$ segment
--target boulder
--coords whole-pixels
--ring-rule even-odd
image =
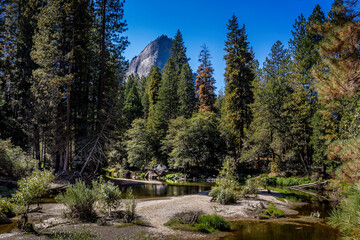
[[[167,167],[165,165],[157,164],[158,165],[154,165],[152,168],[152,171],[159,177],[166,175],[169,171]]]

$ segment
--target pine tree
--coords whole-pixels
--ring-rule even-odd
[[[171,119],[175,119],[178,114],[178,97],[177,93],[178,79],[178,75],[176,75],[176,71],[175,63],[171,57],[163,68],[162,78],[159,90],[158,103],[160,107],[160,112],[161,110],[160,116],[164,122],[168,122]]]
[[[200,65],[197,70],[196,87],[196,92],[199,102],[198,108],[199,112],[214,111],[215,95],[214,91],[215,89],[214,85],[216,80],[213,77],[213,70],[212,65],[210,59],[210,54],[208,48],[204,44],[200,53],[199,59]]]
[[[124,113],[128,126],[130,126],[133,121],[134,120],[141,117],[143,113],[142,105],[141,103],[141,99],[138,92],[138,87],[136,83],[135,77],[131,75],[128,79],[126,84],[124,100],[124,104],[123,109]]]
[[[188,63],[187,63],[185,64],[184,64],[181,71],[179,84],[177,94],[179,97],[179,114],[180,116],[184,116],[185,118],[189,118],[191,117],[195,107],[195,93],[193,75],[192,71]]]
[[[328,128],[326,138],[333,141],[329,146],[329,156],[331,160],[342,159],[342,165],[338,177],[345,181],[354,182],[359,180],[358,173],[360,169],[359,160],[360,153],[359,142],[359,130],[351,131],[351,135],[343,134],[341,130],[355,129],[360,121],[358,115],[353,113],[359,112],[359,98],[358,93],[360,89],[359,73],[358,70],[360,66],[360,55],[358,41],[360,37],[360,28],[357,17],[356,5],[359,1],[349,1],[345,3],[341,0],[336,0],[333,5],[326,22],[312,26],[313,30],[320,34],[323,38],[319,45],[319,52],[321,60],[318,66],[314,69],[313,73],[318,82],[316,86],[321,103],[325,109],[322,113],[325,123]]]
[[[251,66],[253,61],[253,55],[250,51],[245,30],[245,26],[239,28],[237,18],[234,14],[229,21],[227,28],[229,30],[225,44],[225,50],[227,53],[224,58],[226,60],[225,79],[226,84],[225,93],[225,116],[223,120],[223,126],[227,140],[228,147],[234,156],[237,156],[242,148],[245,135],[245,129],[250,124],[251,118],[251,112],[250,105],[253,101],[252,86],[252,82],[254,79],[254,74]]]
[[[176,76],[180,76],[183,65],[187,63],[190,59],[186,57],[186,48],[184,44],[183,38],[181,33],[180,30],[177,30],[177,32],[174,38],[172,48],[171,46],[170,53],[170,57],[174,63],[176,71]]]
[[[314,90],[315,80],[311,73],[312,68],[317,64],[320,58],[316,47],[321,39],[321,36],[310,31],[308,26],[314,24],[321,24],[325,19],[324,15],[319,5],[317,5],[307,21],[302,14],[295,22],[293,33],[293,39],[291,39],[289,44],[293,59],[291,72],[292,76],[291,83],[294,90],[291,101],[293,118],[291,125],[291,132],[294,137],[293,142],[293,149],[299,161],[307,171],[309,173],[309,169],[313,162],[312,155],[313,152],[310,140],[312,133],[311,120],[316,110],[317,100],[317,94]]]
[[[292,142],[292,138],[290,129],[291,117],[289,101],[291,97],[292,90],[289,83],[289,77],[290,57],[287,51],[281,42],[277,41],[273,46],[269,55],[264,62],[261,77],[261,81],[258,80],[257,87],[254,91],[255,97],[255,101],[251,106],[254,114],[253,119],[248,132],[248,138],[245,144],[245,150],[242,156],[243,160],[252,160],[260,158],[271,158],[271,172],[278,174],[282,167],[282,163],[289,161],[291,157],[290,143]]]

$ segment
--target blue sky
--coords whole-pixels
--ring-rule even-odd
[[[195,72],[199,64],[198,59],[200,51],[200,46],[205,43],[208,47],[212,56],[211,60],[213,64],[217,90],[224,88],[224,76],[225,62],[222,57],[225,55],[224,44],[226,38],[227,29],[226,25],[234,12],[237,17],[240,25],[245,24],[249,42],[255,52],[255,57],[262,64],[269,53],[272,45],[278,40],[282,41],[286,47],[292,36],[291,33],[295,20],[302,13],[307,18],[312,12],[317,3],[320,5],[325,14],[330,10],[333,0],[219,0],[184,0],[180,1],[172,0],[127,0],[125,4],[125,18],[128,24],[128,30],[125,34],[129,37],[130,45],[125,52],[126,58],[130,60],[141,52],[145,47],[148,44],[159,36],[163,34],[173,38],[178,28],[182,33],[183,37],[192,69]]]

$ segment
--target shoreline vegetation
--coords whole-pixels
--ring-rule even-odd
[[[147,239],[146,237],[153,239],[159,238],[166,239],[218,239],[232,233],[230,232],[215,232],[210,234],[205,234],[194,231],[194,228],[173,228],[165,225],[176,215],[186,212],[199,212],[210,215],[215,214],[226,219],[228,221],[254,221],[265,222],[267,221],[287,224],[306,225],[310,223],[314,223],[323,224],[324,220],[319,218],[309,217],[293,218],[299,213],[293,208],[307,204],[303,202],[291,202],[287,200],[283,194],[272,190],[258,189],[257,193],[237,200],[234,204],[223,205],[213,201],[208,191],[190,195],[151,199],[136,199],[136,220],[134,223],[126,224],[121,223],[111,217],[106,220],[104,226],[101,226],[97,223],[84,223],[70,220],[64,217],[63,213],[66,208],[61,204],[57,203],[45,204],[40,204],[41,208],[37,211],[29,213],[29,220],[34,223],[34,227],[41,236],[49,236],[55,232],[65,232],[73,234],[78,232],[95,236],[99,239]],[[136,186],[148,184],[157,184],[162,182],[154,181],[147,181],[127,179],[112,179],[112,182],[120,181],[120,184],[115,184],[119,186]],[[38,235],[28,235],[18,230],[13,231],[1,234],[1,239],[35,239]],[[259,216],[271,207],[282,212],[282,218],[278,218],[268,215],[269,220],[262,220]],[[32,205],[31,208],[36,207],[36,205]],[[19,221],[16,218],[11,220]]]

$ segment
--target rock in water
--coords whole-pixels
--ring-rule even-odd
[[[142,76],[147,76],[152,66],[155,65],[162,69],[166,63],[170,56],[170,50],[173,43],[173,40],[165,35],[162,35],[152,42],[146,46],[144,50],[137,56],[132,59],[130,63],[129,68],[126,75],[129,76],[132,74],[137,74],[141,77]]]

